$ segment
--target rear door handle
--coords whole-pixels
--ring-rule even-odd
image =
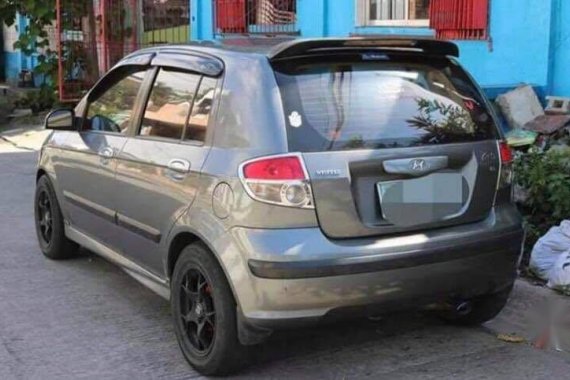
[[[186,160],[182,159],[173,159],[169,161],[168,166],[169,176],[176,180],[180,180],[184,179],[187,174],[189,173],[191,166],[190,162]]]
[[[100,156],[102,164],[107,164],[109,159],[113,158],[114,156],[114,149],[110,147],[107,146],[102,148],[98,151],[98,155]]]

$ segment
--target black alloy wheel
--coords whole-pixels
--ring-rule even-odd
[[[47,189],[40,189],[38,196],[36,218],[37,223],[39,231],[39,236],[43,241],[43,242],[47,247],[51,244],[53,237],[53,213],[52,206],[49,195]]]
[[[176,336],[182,352],[187,361],[199,372],[204,375],[223,375],[231,373],[242,367],[246,363],[247,349],[239,343],[237,327],[237,306],[231,289],[223,271],[214,254],[203,244],[196,242],[183,249],[175,264],[171,280],[171,306]]]
[[[215,334],[216,324],[216,314],[211,289],[203,273],[195,268],[188,270],[182,281],[180,295],[180,301],[181,317],[187,338],[198,355],[206,355],[211,350]]]
[[[47,175],[43,175],[37,180],[34,202],[34,218],[38,243],[43,254],[48,258],[54,260],[62,260],[72,257],[77,253],[79,246],[74,242],[68,239],[65,234],[65,222],[54,190],[51,181]]]

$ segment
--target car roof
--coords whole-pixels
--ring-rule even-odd
[[[333,38],[303,39],[286,37],[282,38],[231,38],[213,41],[193,42],[185,44],[172,44],[146,48],[133,53],[126,58],[145,53],[158,53],[168,51],[201,53],[220,58],[227,56],[244,55],[253,55],[264,56],[271,60],[277,60],[312,54],[338,52],[350,50],[368,50],[414,52],[431,55],[451,56],[459,57],[459,50],[457,45],[451,42],[427,38],[380,37],[368,37]]]

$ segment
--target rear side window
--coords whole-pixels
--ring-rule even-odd
[[[371,55],[346,55],[332,60],[328,57],[286,61],[275,65],[276,76],[284,104],[290,150],[303,152],[406,147],[485,140],[497,137],[496,126],[484,99],[467,74],[457,65],[448,59],[415,55],[387,55],[375,53]]]
[[[176,71],[170,71],[165,69],[161,69],[157,76],[149,96],[140,131],[140,135],[145,136],[153,136],[166,138],[181,139],[191,110],[195,94],[201,79],[200,75]]]

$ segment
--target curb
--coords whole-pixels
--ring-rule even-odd
[[[21,146],[13,142],[9,139],[4,136],[1,136],[0,134],[0,140],[1,140],[11,145],[15,148],[28,151],[38,151],[35,149],[23,146]]]

